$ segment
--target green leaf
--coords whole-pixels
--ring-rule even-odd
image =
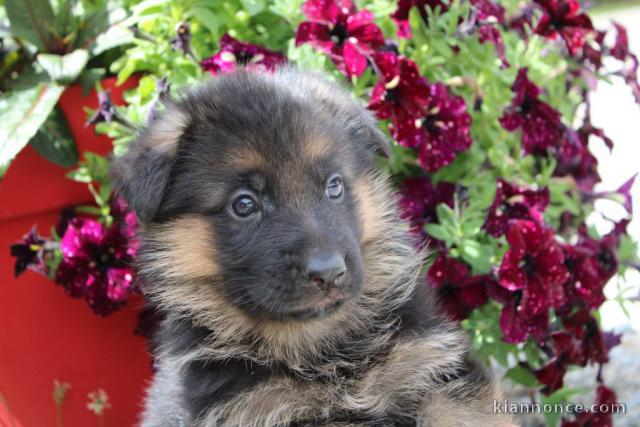
[[[530,388],[535,387],[538,383],[537,379],[530,370],[524,367],[517,365],[506,372],[505,377],[510,379],[517,383],[518,383]]]
[[[263,0],[240,0],[245,10],[252,16],[256,15],[264,10],[266,6],[266,2]]]
[[[11,92],[6,96],[0,99],[0,137],[0,178],[11,161],[32,138],[53,109],[65,88],[54,83],[42,83],[28,90]]]
[[[431,223],[425,225],[425,231],[435,238],[439,240],[448,241],[452,241],[452,238],[447,231],[442,225],[438,224]]]
[[[23,38],[36,46],[39,51],[47,51],[51,40],[51,35],[48,29],[53,27],[54,23],[54,12],[48,0],[6,0],[5,5],[7,16],[11,25],[11,29],[12,33],[19,37]]]
[[[30,144],[35,148],[37,152],[48,160],[61,166],[66,168],[74,166],[78,161],[78,152],[76,144],[64,115],[58,108],[55,108],[50,115],[31,140]]]
[[[63,84],[73,83],[80,74],[89,60],[89,56],[88,51],[82,49],[78,49],[66,55],[44,54],[37,54],[37,62],[42,66],[49,75],[53,81]]]

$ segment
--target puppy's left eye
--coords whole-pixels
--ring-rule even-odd
[[[338,199],[342,196],[343,192],[343,178],[339,175],[333,175],[328,181],[325,191],[325,194],[331,199]]]
[[[246,194],[242,194],[237,196],[233,202],[231,207],[235,215],[241,218],[245,218],[250,216],[258,212],[259,208],[258,204],[254,198],[250,195]]]

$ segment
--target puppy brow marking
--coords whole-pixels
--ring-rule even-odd
[[[262,168],[268,164],[267,160],[258,152],[252,149],[237,148],[226,155],[225,162],[230,166],[235,169],[237,173],[244,173],[253,170]]]

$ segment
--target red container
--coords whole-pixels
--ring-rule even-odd
[[[17,279],[13,277],[13,260],[9,254],[9,246],[36,224],[43,235],[49,235],[49,228],[57,222],[60,210],[67,206],[92,202],[92,198],[84,184],[75,183],[65,178],[67,170],[49,162],[27,147],[12,163],[0,185],[0,392],[8,403],[11,415],[25,427],[54,426],[56,417],[52,396],[54,379],[71,384],[63,409],[64,427],[99,425],[96,416],[87,409],[88,393],[101,388],[107,392],[112,408],[105,411],[105,426],[133,426],[138,420],[145,385],[152,372],[145,339],[133,334],[142,304],[140,299],[132,301],[123,309],[106,318],[101,318],[92,313],[84,300],[69,298],[58,285],[31,271]],[[97,108],[98,102],[95,90],[84,97],[80,86],[72,86],[65,91],[59,103],[67,118],[81,154],[87,151],[105,154],[111,150],[108,137],[95,135],[93,129],[84,127],[86,116],[84,107]],[[122,92],[137,86],[136,78],[117,88],[114,79],[105,79],[103,87],[111,90],[114,103],[122,103]],[[6,425],[7,410],[0,410],[0,427]]]

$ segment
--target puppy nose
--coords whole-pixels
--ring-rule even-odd
[[[343,283],[346,271],[346,267],[343,256],[335,252],[315,253],[308,258],[307,265],[307,271],[309,280],[321,288],[325,290]]]

